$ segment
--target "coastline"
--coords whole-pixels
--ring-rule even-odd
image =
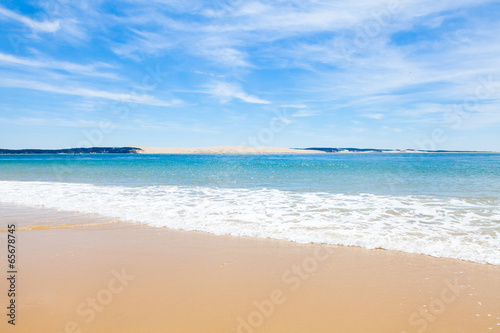
[[[0,156],[6,155],[95,155],[139,154],[154,155],[160,154],[177,155],[204,155],[234,154],[249,155],[284,155],[291,154],[295,155],[324,154],[426,154],[450,154],[461,153],[498,154],[500,152],[490,151],[464,151],[442,150],[389,149],[355,148],[293,148],[271,147],[233,146],[216,146],[189,148],[183,147],[160,147],[138,146],[131,146],[129,147],[101,147],[79,148],[51,149],[0,149]]]
[[[498,328],[500,307],[498,278],[500,267],[457,260],[383,250],[368,250],[364,248],[293,243],[285,241],[247,237],[217,236],[202,232],[173,230],[109,219],[101,216],[1,204],[0,214],[3,224],[18,224],[20,288],[17,330],[21,332],[64,332],[71,327],[98,333],[111,331],[130,332],[144,331],[211,332],[415,332],[420,329],[430,332],[487,332]],[[89,298],[98,300],[95,310],[88,304]],[[28,226],[39,226],[34,230],[22,230]],[[7,286],[4,280],[0,285],[3,291]],[[1,251],[0,258],[4,261],[5,251]]]
[[[299,149],[272,147],[258,147],[236,146],[216,146],[208,147],[190,148],[168,147],[158,147],[138,146],[139,150],[136,152],[139,154],[326,154],[322,151]]]

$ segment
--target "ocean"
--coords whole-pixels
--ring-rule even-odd
[[[0,203],[98,214],[153,226],[187,230],[198,230],[218,234],[282,239],[302,243],[321,243],[386,249],[500,265],[500,153],[443,153],[421,154],[390,153],[368,154],[281,155],[0,155]]]

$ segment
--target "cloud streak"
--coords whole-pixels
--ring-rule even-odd
[[[101,1],[85,2],[58,1],[56,6],[36,8],[27,13],[21,10],[0,8],[0,32],[11,31],[9,25],[25,25],[40,33],[21,42],[16,54],[0,51],[0,64],[2,71],[0,98],[3,110],[21,110],[14,89],[22,90],[21,94],[29,95],[31,90],[61,95],[51,97],[45,109],[58,108],[57,100],[63,96],[77,96],[62,100],[67,105],[78,105],[82,96],[94,104],[78,106],[89,110],[87,114],[105,112],[105,101],[123,101],[152,106],[144,109],[151,131],[160,133],[172,119],[160,109],[180,102],[168,94],[172,91],[184,101],[179,107],[183,115],[179,129],[189,134],[192,122],[204,126],[220,126],[220,133],[237,136],[251,128],[259,128],[274,107],[280,108],[294,119],[286,131],[302,134],[281,139],[292,146],[305,136],[313,145],[332,144],[331,140],[351,140],[355,143],[376,144],[380,131],[384,132],[384,141],[411,146],[416,132],[423,136],[437,126],[448,126],[442,117],[474,95],[482,79],[492,77],[493,91],[466,112],[470,115],[458,131],[475,141],[474,131],[498,129],[497,111],[500,106],[500,72],[498,36],[500,29],[498,1],[480,0],[357,0],[349,1],[298,0],[240,1],[124,0],[110,6]],[[51,18],[43,20],[31,13],[48,11]]]
[[[234,99],[237,99],[247,103],[258,104],[270,104],[271,102],[252,95],[246,93],[239,85],[234,83],[218,82],[214,82],[208,86],[206,92],[214,97],[220,99],[221,103],[225,103],[230,101]]]
[[[55,86],[45,83],[37,81],[32,81],[0,78],[0,86],[11,88],[17,88],[35,90],[59,94],[79,96],[87,98],[99,98],[126,103],[131,103],[155,106],[160,106],[167,107],[176,105],[180,103],[180,100],[166,101],[161,100],[153,96],[144,94],[118,93],[111,92],[100,90],[95,90],[86,88],[66,86],[64,87]]]
[[[117,79],[117,75],[113,74],[114,73],[102,72],[103,68],[109,68],[114,66],[102,63],[86,65],[82,65],[74,63],[51,60],[40,60],[14,56],[0,52],[0,64],[13,65],[24,68],[29,67],[51,69],[67,71],[74,74],[105,78]]]
[[[21,23],[36,31],[51,33],[58,31],[60,28],[60,22],[56,20],[57,21],[44,21],[40,22],[32,19],[26,16],[24,16],[1,6],[0,7],[0,18],[1,16]]]

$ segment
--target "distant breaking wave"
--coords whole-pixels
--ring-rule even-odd
[[[282,239],[300,243],[322,243],[386,249],[500,265],[499,235],[500,209],[495,199],[473,199],[441,198],[430,196],[403,196],[363,194],[355,195],[315,192],[304,193],[274,189],[248,189],[172,186],[167,185],[139,187],[46,182],[0,181],[0,202],[86,213],[92,213],[155,226],[175,229],[207,231],[214,234]]]

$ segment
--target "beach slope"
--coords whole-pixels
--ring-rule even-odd
[[[244,237],[216,236],[202,232],[178,231],[119,221],[99,216],[13,206],[0,208],[1,225],[17,224],[18,277],[16,304],[17,317],[15,328],[8,324],[5,314],[0,324],[0,332],[44,333],[89,332],[97,333],[112,332],[132,333],[139,332],[227,332],[246,333],[269,332],[275,333],[336,332],[404,333],[417,332],[496,332],[499,326],[500,288],[498,282],[500,267],[457,260],[382,250],[371,250],[355,247],[329,246]],[[0,282],[1,304],[7,305],[8,282],[5,278]],[[0,260],[7,264],[6,251],[0,251]],[[5,240],[7,231],[1,230],[0,237]]]

